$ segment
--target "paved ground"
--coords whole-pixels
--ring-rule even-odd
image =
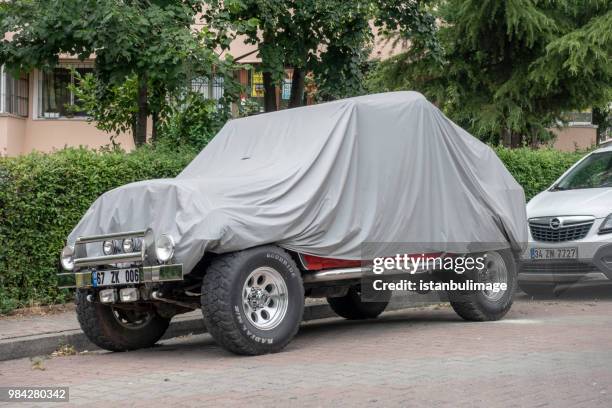
[[[387,313],[377,321],[351,322],[334,319],[305,323],[297,337],[283,353],[254,357],[235,357],[218,348],[208,335],[191,336],[169,341],[156,348],[128,353],[93,353],[39,360],[24,359],[0,362],[0,386],[18,385],[69,386],[71,403],[75,405],[112,406],[225,406],[229,405],[274,406],[476,406],[495,407],[499,406],[612,407],[612,296],[607,291],[585,291],[556,300],[532,301],[521,295],[505,321],[490,323],[467,323],[460,321],[449,307],[434,307]]]

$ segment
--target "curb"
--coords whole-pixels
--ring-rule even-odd
[[[78,351],[91,350],[95,350],[99,348],[91,343],[80,329],[76,329],[65,331],[0,340],[0,361],[30,357],[48,355],[59,349],[62,345],[71,345]],[[172,321],[162,340],[193,334],[199,334],[206,333],[206,329],[201,318],[193,317],[182,318],[179,316]],[[304,314],[304,321],[326,318],[335,316],[334,312],[330,309],[328,305],[325,304],[321,305],[314,305],[305,307]]]
[[[79,329],[62,331],[0,340],[0,361],[30,357],[48,355],[59,349],[62,345],[72,345],[76,351],[95,350],[100,349],[89,341],[83,332]],[[193,334],[201,334],[207,331],[201,318],[192,316],[182,316],[178,315],[171,323],[162,340]],[[303,321],[308,321],[333,317],[338,317],[327,304],[307,305],[304,310]],[[385,311],[392,311],[423,306],[424,304],[397,302],[392,301]]]

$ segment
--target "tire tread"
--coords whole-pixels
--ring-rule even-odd
[[[231,302],[231,296],[234,289],[232,279],[247,255],[247,250],[222,255],[213,260],[207,270],[203,281],[201,301],[205,326],[214,339],[224,348],[237,354],[246,355],[256,355],[263,354],[261,349],[243,335],[238,324],[236,324]],[[286,251],[277,247],[268,247],[268,249],[283,255],[292,265],[298,271],[297,265]],[[288,344],[300,328],[297,324],[291,334],[284,342],[275,344],[275,349],[279,350]],[[268,353],[274,351],[264,351]]]

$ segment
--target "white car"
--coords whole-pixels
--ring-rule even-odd
[[[605,147],[590,153],[565,172],[551,187],[535,196],[527,205],[527,214],[529,222],[529,245],[523,256],[518,281],[522,290],[531,295],[551,294],[565,288],[603,283],[612,283],[612,147]]]

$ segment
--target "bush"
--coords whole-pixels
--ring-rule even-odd
[[[165,118],[160,125],[157,145],[170,146],[187,146],[200,150],[210,141],[230,117],[230,112],[226,105],[214,99],[205,98],[201,93],[189,92],[185,95],[169,103],[164,114]]]
[[[183,169],[196,153],[192,150],[173,151],[157,148],[143,147],[131,153],[115,152],[94,152],[83,149],[68,149],[49,154],[32,154],[16,158],[0,158],[0,313],[34,303],[43,304],[62,302],[69,298],[69,291],[56,289],[56,274],[58,270],[58,257],[66,237],[93,201],[105,191],[133,181],[174,176]],[[549,150],[541,150],[496,148],[497,153],[517,180],[523,185],[528,198],[547,187],[565,170],[580,157],[580,153],[565,153]]]
[[[538,193],[548,187],[564,172],[573,164],[585,154],[585,152],[580,152],[568,153],[550,149],[533,150],[529,148],[513,149],[501,147],[496,147],[495,150],[497,154],[517,181],[524,189],[527,200],[529,200]]]
[[[84,149],[65,149],[52,154],[35,153],[15,158],[0,158],[0,313],[34,303],[47,304],[65,301],[70,292],[56,289],[56,274],[58,270],[58,256],[68,234],[94,200],[103,192],[123,184],[139,180],[176,176],[196,154],[193,150],[167,151],[145,147],[131,153],[117,152],[95,152]]]

